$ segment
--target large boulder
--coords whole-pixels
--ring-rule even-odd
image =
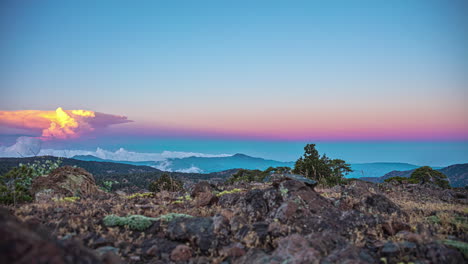
[[[197,217],[191,218],[178,218],[170,222],[167,229],[167,233],[168,237],[172,240],[184,242],[188,242],[194,247],[198,247],[202,252],[206,252],[215,245],[215,237],[214,232],[213,221],[211,218]]]
[[[71,196],[87,197],[101,192],[95,182],[93,175],[81,168],[65,166],[53,170],[50,174],[41,176],[34,179],[32,183],[31,190],[32,195],[35,197],[36,201],[41,201],[56,197],[73,197]]]
[[[0,209],[0,242],[0,263],[34,263],[38,264],[45,263],[65,264],[70,263],[84,264],[95,263],[120,263],[115,254],[112,258],[107,255],[103,255],[101,259],[90,250],[71,240],[59,241],[49,235],[49,232],[36,224],[34,225],[20,222],[17,218],[10,214],[4,209]],[[105,259],[111,259],[108,261],[102,261]]]

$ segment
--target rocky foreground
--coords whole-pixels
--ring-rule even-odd
[[[134,194],[106,193],[96,188],[93,177],[79,169],[67,169],[33,183],[36,202],[4,208],[0,212],[0,263],[367,263],[466,263],[468,259],[468,192],[464,189],[443,189],[428,185],[383,183],[378,184],[356,181],[329,189],[318,188],[306,182],[287,178],[276,178],[273,182],[229,185],[225,184],[211,185],[206,182],[200,182],[181,192],[138,193]]]

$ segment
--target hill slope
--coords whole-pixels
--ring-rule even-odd
[[[384,175],[392,171],[402,171],[415,169],[421,166],[405,163],[401,163],[379,162],[374,163],[363,163],[351,164],[351,167],[354,171],[345,177],[350,178],[373,177],[379,177]]]
[[[144,189],[148,187],[149,183],[153,181],[165,173],[169,174],[173,177],[183,180],[185,182],[195,182],[203,180],[218,181],[222,181],[228,178],[238,170],[231,170],[218,172],[207,174],[174,172],[165,172],[149,166],[139,166],[128,164],[124,164],[116,162],[98,161],[88,161],[66,158],[62,158],[62,166],[75,166],[83,168],[92,174],[98,183],[108,180],[119,182],[113,186],[114,190],[121,189],[129,189],[133,191],[139,191],[139,189]],[[6,173],[12,168],[17,166],[21,163],[25,164],[37,161],[52,160],[57,160],[57,157],[47,156],[42,156],[38,157],[16,158],[0,158],[0,175]]]
[[[250,169],[258,169],[263,170],[269,167],[277,167],[284,166],[293,167],[295,162],[284,162],[254,157],[242,154],[234,154],[236,155],[225,157],[198,157],[176,158],[169,159],[162,161],[143,161],[139,162],[106,160],[89,155],[83,156],[73,156],[74,159],[90,161],[113,162],[127,164],[152,166],[165,171],[192,172],[203,173],[208,173],[219,172],[227,170],[239,168]]]
[[[459,164],[453,165],[443,168],[437,170],[445,174],[449,179],[451,187],[464,187],[468,185],[468,163],[463,164]],[[413,170],[399,171],[393,171],[388,173],[383,176],[379,177],[364,177],[359,179],[371,182],[378,183],[384,182],[384,180],[389,178],[398,176],[401,177],[410,177],[414,169]]]
[[[207,173],[216,172],[235,168],[254,169],[264,170],[270,167],[279,167],[286,166],[290,167],[294,166],[294,162],[283,162],[253,157],[242,154],[237,154],[227,157],[214,157],[210,158],[200,157],[194,157],[170,159],[157,163],[161,166],[168,166],[171,170],[176,171],[192,168],[197,168],[201,171]]]

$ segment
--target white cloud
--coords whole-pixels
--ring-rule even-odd
[[[158,165],[154,166],[151,167],[153,167],[160,170],[165,171],[171,172],[172,170],[171,168],[172,162],[165,160],[160,162],[159,161]]]
[[[192,165],[193,166],[189,168],[176,170],[176,172],[189,173],[204,173],[202,172],[204,171],[199,168]]]
[[[16,143],[11,146],[7,147],[0,147],[0,157],[20,157],[35,156],[40,153],[42,141],[39,138],[22,136],[17,138]]]
[[[100,148],[98,148],[94,151],[86,150],[78,150],[70,149],[66,150],[52,149],[41,149],[41,140],[33,137],[26,137],[19,137],[14,145],[7,147],[0,147],[0,157],[19,157],[51,155],[51,156],[64,157],[70,158],[77,155],[91,155],[103,159],[118,161],[150,161],[161,162],[157,167],[158,169],[170,171],[171,163],[166,159],[175,158],[198,157],[227,157],[233,155],[227,154],[210,154],[191,152],[169,151],[164,151],[161,153],[149,153],[129,151],[123,148],[121,148],[115,151],[111,151]],[[190,170],[194,171],[199,168],[189,168],[185,170]]]
[[[192,152],[184,152],[168,151],[164,151],[160,154],[165,158],[178,158],[197,157],[209,157],[207,158],[214,157],[226,157],[233,156],[230,154],[208,154]]]

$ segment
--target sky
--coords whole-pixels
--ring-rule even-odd
[[[324,148],[336,153],[341,151],[326,147],[338,144],[351,159],[369,161],[373,159],[440,163],[468,160],[468,107],[468,32],[468,4],[463,0],[445,1],[421,0],[369,1],[51,1],[5,1],[0,3],[0,146],[10,146],[20,136],[38,137],[46,147],[63,148],[105,148],[115,150],[121,147],[136,151],[162,151],[166,150],[225,153],[246,152],[285,160],[298,155],[304,142],[323,142]],[[417,151],[419,144],[426,144],[424,149],[440,153],[440,157],[425,158],[424,151]],[[392,142],[412,147],[393,153]],[[366,142],[373,142],[366,152],[357,150]],[[376,156],[376,152],[393,154]]]

